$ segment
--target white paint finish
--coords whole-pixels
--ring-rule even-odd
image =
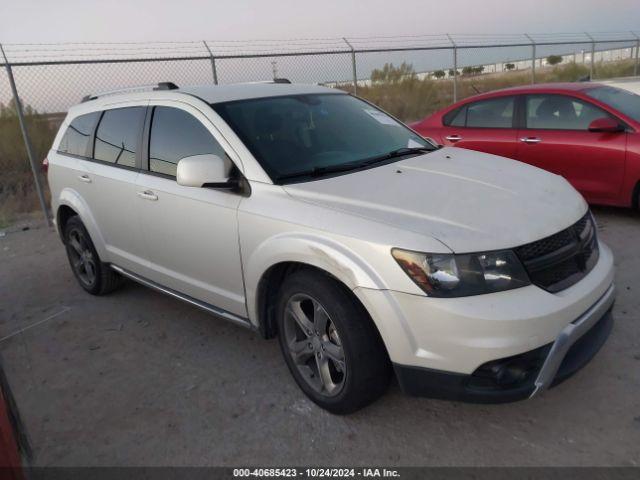
[[[552,294],[534,286],[472,297],[448,299],[413,295],[399,292],[360,288],[356,289],[356,293],[371,314],[380,330],[391,359],[398,363],[452,372],[471,373],[479,366],[488,361],[521,353],[552,342],[564,327],[575,320],[597,302],[613,282],[613,257],[609,248],[601,242],[600,259],[596,266],[583,280],[558,294]]]
[[[248,316],[254,326],[258,326],[257,295],[260,280],[269,268],[281,262],[303,262],[328,272],[353,290],[374,319],[392,359],[399,363],[467,373],[485,361],[530,350],[552,340],[564,326],[585,311],[612,281],[613,264],[610,251],[603,245],[598,265],[586,278],[559,294],[550,294],[534,286],[489,295],[452,299],[427,298],[396,263],[389,251],[394,247],[436,253],[465,252],[510,248],[554,234],[577,221],[587,208],[583,199],[562,178],[518,162],[467,150],[449,148],[363,171],[283,187],[273,184],[239,139],[206,102],[179,91],[156,91],[106,97],[74,107],[64,125],[76,115],[99,109],[146,104],[171,106],[189,111],[209,130],[251,185],[251,196],[245,197],[227,191],[181,186],[174,179],[132,171],[51,153],[49,176],[54,208],[66,203],[80,213],[101,257],[153,282],[240,316]],[[273,85],[245,85],[226,90],[227,100],[245,90],[247,97],[292,86]],[[88,174],[92,183],[78,182],[78,174]]]
[[[67,206],[79,214],[95,245],[96,250],[101,258],[108,258],[105,242],[101,230],[97,224],[92,211],[84,197],[77,191],[85,184],[78,181],[78,176],[85,174],[81,164],[81,160],[68,156],[59,154],[52,149],[47,156],[49,160],[48,182],[52,193],[51,198],[52,210],[56,215],[61,206]],[[55,225],[61,235],[60,227]]]
[[[241,202],[239,214],[240,233],[249,317],[256,322],[256,290],[261,277],[268,268],[280,262],[295,261],[310,264],[329,272],[350,288],[363,287],[378,289],[394,289],[420,295],[424,294],[400,268],[390,254],[391,248],[399,245],[405,248],[443,253],[452,252],[444,245],[435,239],[366,218],[297,199],[287,194],[281,186],[252,183],[252,195]]]
[[[148,262],[131,270],[159,284],[241,316],[246,316],[245,300],[238,240],[237,210],[241,197],[227,191],[181,186],[173,179],[140,173],[135,186],[136,192],[150,190],[157,198],[156,202],[137,197],[134,207],[145,242]]]
[[[137,171],[86,160],[79,160],[84,172],[90,179],[91,183],[78,182],[78,190],[89,206],[96,223],[101,231],[107,255],[103,260],[118,264],[125,268],[134,268],[147,256],[135,209],[135,182],[138,175]]]
[[[229,180],[229,173],[231,169],[231,165],[229,161],[225,160],[214,154],[201,154],[183,158],[178,162],[176,172],[176,180],[178,184],[182,186],[201,187],[206,184],[224,183]]]
[[[422,235],[436,238],[456,252],[473,252],[515,247],[553,234],[576,222],[587,210],[586,202],[563,178],[519,162],[469,150],[453,148],[444,149],[372,169],[332,178],[286,186],[286,191],[296,198]],[[394,246],[409,248],[399,243]]]

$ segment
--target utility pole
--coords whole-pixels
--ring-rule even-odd
[[[638,75],[639,68],[639,64],[640,56],[639,58],[640,44],[640,38],[635,32],[631,32],[634,36],[636,39],[635,53],[634,72],[634,76]]]
[[[457,100],[457,79],[458,75],[457,60],[457,45],[449,34],[446,34],[453,47],[453,74],[454,72],[453,79],[453,102],[455,103]]]
[[[203,44],[204,44],[210,56],[211,61],[212,71],[213,81],[215,85],[218,85],[217,71],[216,64],[216,60],[213,54],[206,41],[204,40],[203,39]]]
[[[524,34],[531,43],[532,47],[532,72],[531,83],[535,85],[536,79],[536,69],[535,71],[536,64],[535,66],[536,60],[536,46],[535,42],[527,33]]]
[[[357,76],[356,59],[356,55],[355,50],[351,43],[344,37],[343,38],[344,42],[345,42],[351,51],[352,61],[352,79],[353,83],[354,95],[357,95]]]
[[[591,35],[585,31],[585,35],[591,40],[591,52],[590,67],[589,80],[592,81],[594,77],[594,73],[595,51],[595,41]]]

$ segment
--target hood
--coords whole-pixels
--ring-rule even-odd
[[[469,150],[449,147],[389,164],[340,176],[284,186],[286,192],[295,198],[438,239],[454,252],[463,253],[516,247],[551,235],[578,221],[587,209],[586,203],[579,193],[561,177],[517,161]]]

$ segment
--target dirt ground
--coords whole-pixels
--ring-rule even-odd
[[[74,279],[55,231],[36,225],[25,231],[17,227],[0,235],[0,354],[33,443],[37,466],[145,465],[405,465],[639,465],[640,456],[640,215],[630,211],[596,208],[601,237],[616,254],[618,296],[614,311],[616,323],[609,341],[590,364],[568,381],[532,400],[504,405],[486,406],[407,397],[393,383],[387,394],[373,405],[353,415],[340,417],[325,413],[305,398],[291,379],[275,341],[264,341],[254,334],[180,302],[133,283],[108,296],[95,298],[83,292]]]

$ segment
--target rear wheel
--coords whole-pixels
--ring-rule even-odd
[[[123,280],[121,276],[111,269],[109,265],[101,262],[89,235],[84,225],[78,216],[74,216],[66,222],[64,230],[65,245],[70,265],[75,276],[82,288],[89,293],[95,295],[107,294],[120,286]]]
[[[333,413],[345,414],[359,409],[381,396],[388,386],[391,370],[386,351],[377,331],[367,313],[350,292],[336,281],[321,273],[310,270],[302,270],[286,278],[280,291],[277,312],[280,344],[286,363],[299,386],[310,399],[323,408]]]

